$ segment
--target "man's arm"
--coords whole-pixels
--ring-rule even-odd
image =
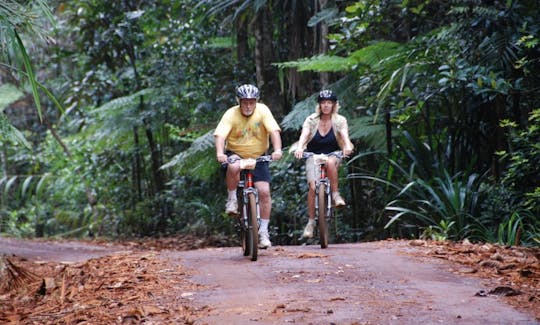
[[[216,150],[216,157],[217,161],[221,163],[225,163],[227,160],[227,156],[225,153],[225,138],[221,136],[218,135],[214,135],[215,146]]]
[[[275,130],[270,133],[270,139],[274,150],[272,154],[272,160],[280,160],[282,157],[282,144],[281,140],[280,131],[279,130]]]

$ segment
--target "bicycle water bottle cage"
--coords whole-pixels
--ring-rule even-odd
[[[328,161],[328,155],[324,154],[316,154],[312,157],[314,157],[314,160],[315,164],[319,165],[324,164]]]
[[[251,170],[255,169],[256,163],[256,159],[241,159],[240,162],[240,168],[243,169],[247,169]]]

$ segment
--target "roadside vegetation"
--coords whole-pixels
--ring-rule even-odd
[[[342,170],[342,190],[349,207],[339,210],[332,230],[334,242],[367,241],[391,237],[499,243],[505,245],[540,246],[540,96],[540,80],[536,71],[540,71],[540,11],[535,0],[301,1],[238,1],[146,0],[136,2],[96,0],[38,0],[25,2],[5,0],[0,5],[0,233],[18,237],[160,237],[181,234],[230,237],[235,235],[233,224],[223,213],[225,189],[213,147],[212,131],[224,110],[235,103],[234,86],[248,82],[261,85],[262,101],[270,105],[283,129],[283,145],[290,146],[298,137],[302,121],[314,109],[316,93],[325,86],[337,92],[357,150]],[[273,192],[272,240],[277,244],[297,244],[307,216],[305,202],[307,190],[301,162],[286,154],[282,161],[272,164]]]

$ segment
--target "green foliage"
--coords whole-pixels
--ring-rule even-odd
[[[214,159],[208,159],[208,157],[212,157],[215,155],[213,129],[204,135],[195,140],[189,148],[173,157],[170,161],[162,166],[163,170],[174,167],[178,174],[184,176],[190,175],[192,177],[196,179],[208,180],[211,176],[215,175],[219,165]]]
[[[522,218],[518,212],[514,212],[507,220],[499,225],[497,234],[498,236],[498,243],[504,245],[508,246],[519,245],[520,243],[520,239],[519,237],[522,230],[523,229]]]
[[[437,239],[456,239],[467,237],[509,244],[519,238],[522,244],[538,244],[540,187],[538,181],[538,117],[527,120],[526,112],[538,105],[538,7],[534,1],[478,3],[471,7],[471,1],[350,1],[316,12],[312,2],[226,1],[196,1],[146,0],[136,3],[99,0],[75,0],[56,9],[62,24],[56,26],[55,42],[41,49],[42,57],[34,49],[44,45],[34,41],[31,48],[25,48],[29,34],[41,35],[28,5],[4,0],[0,5],[0,57],[4,67],[18,76],[8,76],[7,80],[30,80],[30,93],[48,96],[39,110],[47,120],[48,132],[40,124],[24,135],[34,147],[20,149],[11,147],[11,141],[22,141],[5,115],[0,116],[0,134],[6,155],[0,187],[2,198],[0,230],[25,235],[83,234],[103,229],[110,235],[149,235],[191,231],[199,234],[232,233],[230,220],[221,217],[225,189],[214,158],[212,132],[221,112],[234,102],[233,85],[256,78],[254,55],[236,58],[234,32],[247,20],[249,29],[256,25],[252,19],[262,9],[271,8],[274,15],[273,48],[279,50],[282,93],[294,106],[282,122],[284,146],[288,146],[307,115],[314,111],[316,91],[323,86],[336,90],[358,152],[348,163],[350,194],[353,205],[335,226],[339,240],[357,240],[369,227],[381,232],[375,236],[421,236]],[[305,182],[300,166],[287,159],[273,167],[273,233],[280,243],[296,243],[305,221]],[[306,26],[291,34],[286,26],[308,20],[311,27],[323,22],[329,26],[329,51],[323,55],[306,51],[321,44],[304,34]],[[298,40],[298,50],[288,59],[290,39]],[[257,41],[248,31],[248,53]],[[15,100],[0,95],[1,108]],[[501,120],[508,121],[508,134],[502,132]],[[287,12],[289,3],[305,11]],[[492,170],[492,178],[479,177],[487,170]],[[301,88],[287,82],[300,79]],[[304,98],[289,98],[287,90]],[[36,78],[46,79],[50,91]],[[68,107],[61,115],[53,108]],[[63,139],[62,149],[54,137]],[[61,101],[51,94],[61,93]],[[497,151],[502,160],[493,159]]]
[[[30,144],[29,143],[22,132],[21,132],[12,125],[3,112],[0,112],[0,143],[5,144],[3,143],[16,144],[21,144],[29,148]]]
[[[0,111],[3,111],[6,107],[19,99],[24,95],[23,92],[16,87],[12,84],[2,84],[4,85],[0,85]]]
[[[500,153],[502,161],[508,162],[508,168],[501,181],[502,186],[510,190],[517,195],[516,199],[518,206],[535,214],[540,216],[540,171],[534,163],[540,161],[540,109],[536,109],[530,113],[528,126],[525,130],[520,130],[508,123],[503,125],[508,126],[510,143],[510,151]]]
[[[350,70],[355,63],[351,58],[346,58],[334,56],[320,55],[308,59],[304,59],[297,61],[292,61],[284,63],[280,63],[276,64],[280,69],[287,68],[296,68],[300,71],[309,71],[328,72],[332,72],[345,71]]]
[[[388,203],[386,210],[397,212],[385,226],[388,227],[397,220],[410,216],[418,220],[421,228],[428,226],[435,226],[442,230],[444,236],[456,240],[462,239],[470,236],[471,230],[469,229],[479,215],[478,205],[479,195],[479,182],[475,174],[465,178],[458,174],[450,177],[445,170],[443,175],[434,177],[433,181],[418,179],[408,183],[396,197],[396,199]]]
[[[467,175],[460,172],[451,176],[429,147],[408,135],[407,139],[409,142],[400,146],[403,158],[400,162],[390,159],[387,172],[385,177],[376,177],[356,174],[349,176],[373,180],[382,184],[393,196],[385,206],[385,210],[392,214],[384,227],[388,228],[398,221],[409,232],[417,228],[423,231],[423,236],[436,238],[461,239],[471,236],[472,232],[471,226],[475,224],[480,215],[481,191],[482,178],[473,173]],[[407,170],[401,166],[408,166]]]

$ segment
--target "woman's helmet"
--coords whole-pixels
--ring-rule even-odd
[[[326,100],[330,100],[335,102],[337,101],[337,97],[335,93],[333,91],[329,90],[321,90],[318,97],[318,101],[319,103],[322,101]]]
[[[236,96],[238,100],[243,99],[258,99],[260,94],[259,90],[256,86],[249,84],[245,84],[240,86],[236,89]]]

